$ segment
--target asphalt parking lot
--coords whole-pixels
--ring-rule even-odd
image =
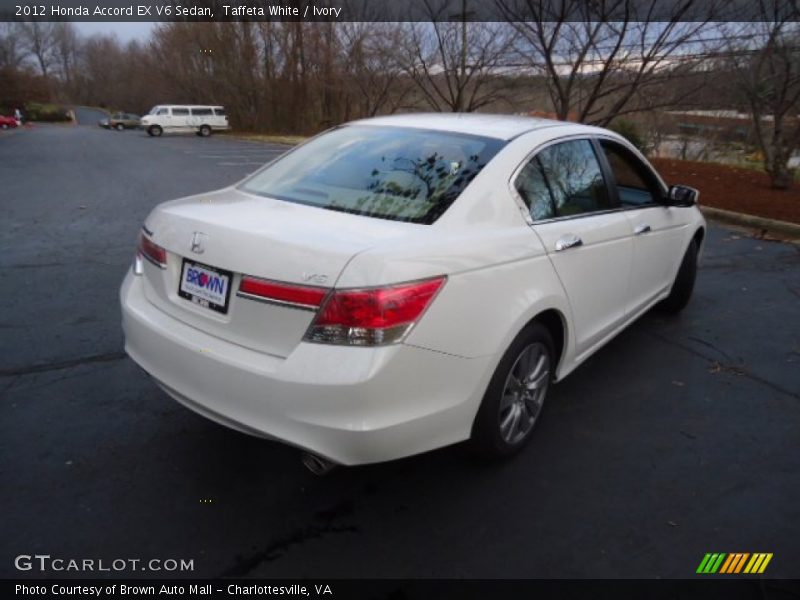
[[[774,552],[766,577],[798,577],[800,554],[800,246],[757,239],[712,225],[693,301],[679,318],[646,315],[557,387],[529,448],[502,465],[475,463],[459,446],[383,465],[339,470],[319,479],[302,469],[296,450],[224,429],[186,410],[163,394],[123,353],[117,294],[144,217],[157,202],[230,184],[286,149],[221,137],[167,136],[155,140],[138,131],[112,132],[95,127],[41,126],[0,134],[0,278],[4,288],[0,328],[0,577],[15,577],[14,556],[35,553],[78,558],[194,558],[194,576],[527,578],[532,577],[692,577],[705,552]]]

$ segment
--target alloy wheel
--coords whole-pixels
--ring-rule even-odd
[[[532,429],[541,411],[550,381],[550,356],[544,344],[536,342],[525,347],[519,354],[507,376],[499,406],[499,422],[500,434],[506,443],[516,445],[526,438]]]

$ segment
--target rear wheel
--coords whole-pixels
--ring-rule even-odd
[[[120,123],[119,123],[114,127],[119,131],[123,131],[124,129],[124,124]]]
[[[471,444],[480,455],[491,457],[508,456],[520,450],[530,438],[534,427],[539,418],[551,383],[554,364],[554,346],[551,335],[543,325],[534,322],[526,327],[516,338],[504,355],[492,377],[473,425]]]
[[[9,128],[8,124],[4,123],[1,126],[3,130],[5,130]]]
[[[199,134],[203,137],[207,137],[211,135],[212,131],[210,126],[206,125],[202,125],[199,130]]]
[[[163,131],[161,127],[157,125],[153,125],[149,127],[147,131],[150,136],[158,137],[162,135]]]
[[[696,240],[693,239],[690,244],[684,256],[681,264],[668,297],[658,304],[658,309],[664,312],[674,314],[680,312],[688,303],[692,294],[696,278],[698,249]]]

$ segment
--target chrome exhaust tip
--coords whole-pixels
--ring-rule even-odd
[[[338,465],[329,460],[314,454],[305,451],[302,455],[301,460],[302,464],[313,474],[317,476],[323,476],[335,469]]]

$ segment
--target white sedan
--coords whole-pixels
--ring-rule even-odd
[[[692,291],[706,225],[696,205],[697,191],[683,186],[668,187],[645,159],[627,140],[605,129],[548,120],[495,115],[415,114],[362,120],[338,127],[308,141],[234,186],[161,204],[145,220],[135,260],[120,289],[126,352],[173,398],[212,420],[241,431],[282,441],[306,450],[306,464],[313,470],[390,460],[469,440],[480,453],[503,456],[517,451],[529,440],[550,388],[653,305],[675,312],[686,306]]]

